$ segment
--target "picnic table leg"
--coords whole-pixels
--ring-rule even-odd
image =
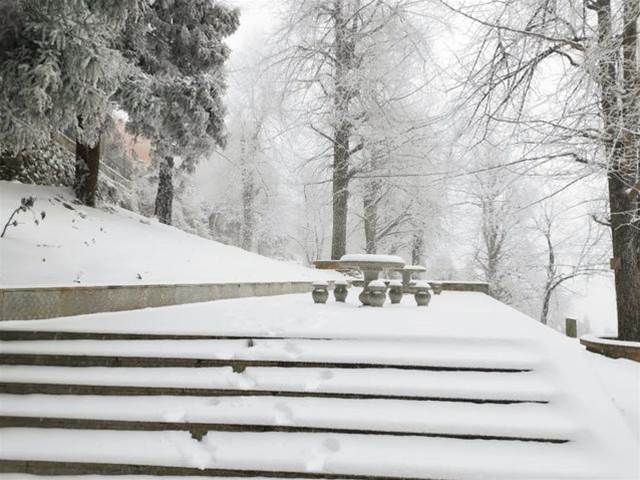
[[[364,282],[363,289],[359,296],[359,299],[363,305],[370,305],[368,294],[368,287],[369,283],[373,281],[378,279],[379,274],[379,270],[370,270],[366,269],[368,270],[363,270]]]
[[[412,272],[407,270],[402,270],[401,272],[402,276],[402,280],[403,286],[406,289],[410,288]]]

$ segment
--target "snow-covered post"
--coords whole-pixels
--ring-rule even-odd
[[[566,318],[565,321],[565,330],[566,336],[573,338],[577,338],[577,320],[573,318]]]

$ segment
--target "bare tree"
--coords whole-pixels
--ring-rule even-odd
[[[640,341],[640,207],[635,190],[640,175],[638,105],[638,0],[621,0],[619,11],[613,11],[611,0],[522,2],[518,1],[471,3],[458,7],[441,0],[444,5],[477,25],[483,38],[471,63],[471,72],[465,84],[468,100],[475,105],[474,115],[485,120],[484,127],[497,124],[507,125],[529,145],[536,145],[540,153],[521,160],[541,164],[551,161],[573,163],[575,174],[571,183],[585,177],[576,171],[584,167],[588,174],[603,172],[607,176],[609,208],[607,224],[611,227],[613,250],[612,267],[615,271],[619,338]],[[544,98],[540,91],[550,91],[549,82],[553,82],[553,101],[540,108]]]
[[[606,272],[604,259],[601,249],[603,232],[593,228],[593,224],[589,224],[589,231],[587,236],[577,235],[575,231],[571,231],[563,236],[563,238],[558,238],[562,218],[552,208],[544,208],[541,215],[534,219],[535,229],[543,237],[546,248],[546,262],[544,266],[545,274],[542,289],[542,296],[540,312],[540,322],[546,325],[549,319],[550,306],[555,293],[562,285],[579,277],[592,275]]]
[[[489,285],[490,294],[496,298],[507,303],[513,303],[513,293],[509,280],[516,272],[511,261],[513,257],[519,253],[519,246],[514,240],[518,235],[518,228],[522,226],[522,219],[516,214],[517,204],[514,198],[516,194],[515,189],[507,182],[503,181],[495,171],[490,171],[484,174],[475,175],[473,180],[472,203],[480,209],[479,241],[474,254],[474,261],[481,271],[484,279]]]

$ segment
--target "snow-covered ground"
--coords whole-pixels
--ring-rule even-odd
[[[95,285],[291,281],[327,279],[330,274],[295,264],[278,261],[186,233],[117,207],[89,208],[74,203],[72,193],[66,188],[39,186],[0,181],[0,229],[4,226],[11,212],[20,205],[21,197],[33,196],[37,199],[32,212],[20,213],[16,218],[18,226],[9,228],[0,242],[0,287],[36,286]],[[39,214],[44,210],[46,216],[42,221]]]
[[[3,366],[0,376],[2,382],[238,390],[248,395],[233,397],[100,397],[56,395],[0,395],[2,415],[123,420],[249,424],[414,432],[414,436],[371,435],[338,433],[232,432],[211,431],[199,442],[184,432],[129,432],[19,428],[2,430],[1,458],[152,464],[214,468],[232,468],[439,478],[546,479],[636,479],[640,474],[637,404],[640,385],[640,365],[631,362],[615,361],[586,352],[575,339],[569,339],[481,293],[446,292],[434,297],[429,308],[418,308],[407,295],[402,304],[377,309],[358,307],[356,288],[352,291],[347,304],[314,305],[309,294],[232,300],[37,321],[3,321],[0,329],[79,332],[156,333],[239,336],[244,339],[219,340],[109,341],[73,340],[2,342],[0,352],[46,354],[217,358],[233,360],[269,359],[284,362],[335,362],[371,364],[522,369],[509,372],[405,370],[391,368],[293,367],[250,367],[235,373],[230,366],[211,368],[172,368]],[[557,444],[532,441],[480,440],[416,436],[420,433],[562,439],[570,442]],[[314,397],[321,394],[359,394],[371,399]],[[519,401],[524,403],[477,404],[474,399]],[[312,395],[297,399],[293,393]]]

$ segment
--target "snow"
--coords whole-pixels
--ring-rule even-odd
[[[496,346],[488,353],[483,345],[468,345],[463,342],[440,342],[434,343],[422,341],[340,340],[325,341],[321,340],[253,340],[253,346],[248,346],[245,340],[111,340],[107,342],[94,340],[55,340],[51,341],[16,341],[0,342],[0,354],[73,355],[133,357],[185,358],[247,360],[263,360],[336,363],[380,364],[418,366],[435,366],[455,368],[533,369],[539,361],[532,347],[524,342],[514,342],[510,345]]]
[[[426,270],[426,268],[422,266],[418,265],[405,265],[407,266],[403,267],[403,270],[415,272],[425,272]]]
[[[638,372],[635,365],[601,358],[586,351],[576,340],[567,338],[480,292],[443,292],[426,308],[416,308],[407,294],[401,304],[377,309],[358,307],[357,289],[351,290],[347,303],[314,304],[309,294],[229,300],[126,312],[116,312],[38,321],[2,322],[0,329],[15,330],[128,332],[242,336],[246,338],[225,340],[110,341],[3,341],[2,352],[39,353],[184,356],[210,358],[301,360],[429,365],[508,367],[528,368],[525,372],[401,370],[393,368],[249,367],[237,374],[231,367],[171,368],[4,366],[0,369],[1,382],[214,389],[215,395],[204,397],[117,397],[91,400],[92,396],[0,395],[0,411],[4,415],[63,416],[177,422],[219,422],[425,432],[444,435],[469,434],[570,440],[562,444],[500,440],[476,440],[435,437],[315,433],[269,432],[261,433],[212,431],[198,442],[187,431],[135,432],[17,428],[3,428],[0,458],[150,464],[219,468],[443,478],[542,479],[630,479],[639,477],[637,429],[632,425],[636,403],[631,391]],[[325,398],[317,394],[359,394],[370,398]],[[473,403],[478,400],[526,402],[513,404]]]
[[[514,342],[530,342],[532,337],[541,334],[558,336],[528,317],[482,293],[446,291],[433,298],[428,308],[417,308],[411,295],[404,295],[401,305],[386,304],[382,309],[357,308],[360,289],[351,288],[345,305],[331,301],[324,305],[315,305],[309,295],[287,295],[246,299],[233,299],[122,312],[112,312],[34,321],[0,321],[0,330],[77,331],[125,333],[141,333],[206,335],[275,336],[374,340],[430,340],[434,342],[463,341],[467,344],[481,344],[492,348],[496,345]]]
[[[294,368],[248,367],[241,373],[234,373],[231,367],[199,368],[136,368],[17,366],[5,366],[0,371],[0,380],[9,383],[30,383],[120,386],[139,386],[165,388],[229,389],[267,391],[337,393],[354,393],[364,395],[379,395],[401,397],[417,397],[546,402],[559,392],[551,386],[546,385],[541,377],[532,373],[513,374],[508,373],[385,370],[371,369]]]
[[[36,226],[31,212],[21,213],[17,218],[19,226],[8,228],[4,238],[0,239],[0,287],[155,284],[300,281],[327,280],[342,277],[337,272],[313,269],[290,263],[275,260],[193,235],[112,205],[101,210],[75,204],[71,190],[57,187],[47,187],[0,181],[0,217],[3,227],[10,214],[20,203],[20,197],[33,196],[37,199],[33,210],[38,216],[43,210],[47,217]]]
[[[485,441],[479,442],[461,454],[468,441],[459,439],[328,434],[209,432],[201,441],[193,440],[188,432],[144,432],[49,430],[6,428],[3,433],[2,454],[6,457],[18,459],[78,461],[112,463],[155,464],[209,468],[257,470],[261,469],[298,472],[313,471],[328,473],[356,474],[360,473],[412,477],[422,477],[426,471],[437,478],[499,479],[534,478],[574,479],[579,478],[623,478],[609,470],[585,461],[584,452],[577,444],[540,444],[533,448],[527,442]],[[153,444],[153,450],[144,447]]]
[[[535,404],[479,404],[455,402],[380,400],[357,400],[326,398],[264,397],[182,397],[160,396],[143,397],[117,396],[31,395],[0,395],[0,414],[10,416],[19,416],[159,422],[228,424],[249,425],[278,425],[325,428],[352,429],[371,429],[381,431],[427,433],[436,431],[443,434],[473,434],[487,436],[532,436],[562,440],[570,439],[580,427],[572,421],[543,405]]]
[[[640,363],[625,359],[612,359],[598,354],[586,353],[595,374],[614,404],[619,410],[640,442]]]
[[[405,261],[401,257],[393,255],[364,254],[348,254],[341,257],[340,262],[362,262],[385,263],[398,263],[405,264]]]

